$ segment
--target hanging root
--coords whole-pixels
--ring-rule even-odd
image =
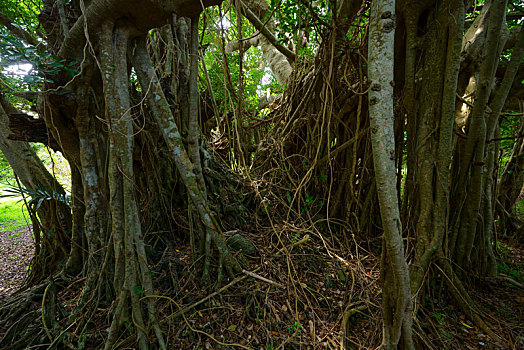
[[[143,90],[146,94],[146,100],[175,162],[178,171],[188,193],[192,205],[205,229],[205,244],[204,279],[209,279],[209,269],[212,252],[211,245],[212,243],[218,252],[219,267],[217,276],[220,280],[222,276],[222,268],[226,269],[227,273],[231,276],[241,271],[241,267],[230,252],[217,222],[209,208],[204,189],[199,183],[198,176],[195,172],[195,166],[187,152],[173,114],[154,70],[146,45],[146,37],[137,39],[133,57],[133,64]]]
[[[104,79],[104,92],[106,103],[106,118],[109,125],[110,148],[109,163],[109,186],[111,199],[112,239],[115,256],[115,266],[114,287],[117,292],[116,307],[105,346],[107,350],[112,349],[120,335],[120,329],[126,321],[136,329],[137,340],[140,349],[147,349],[150,342],[149,335],[149,326],[153,329],[160,349],[167,349],[157,320],[153,299],[146,299],[143,306],[139,299],[141,294],[149,295],[153,293],[152,281],[147,263],[134,187],[133,150],[134,133],[133,129],[129,91],[120,87],[129,85],[126,61],[128,48],[129,30],[123,23],[108,21],[102,27],[100,55],[101,67]]]

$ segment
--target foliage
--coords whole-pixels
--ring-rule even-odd
[[[30,145],[50,173],[53,174],[60,184],[69,192],[70,186],[70,169],[67,161],[60,152],[51,153],[53,152],[42,144],[36,143],[31,143]],[[16,185],[15,175],[7,160],[0,150],[0,186],[6,187]]]
[[[20,81],[31,91],[33,91],[40,87],[42,82],[45,80],[53,82],[49,77],[57,74],[64,70],[68,72],[72,77],[80,72],[77,70],[78,62],[74,61],[67,61],[47,52],[38,51],[34,46],[28,45],[20,39],[9,35],[4,35],[0,34],[0,52],[2,55],[2,60],[0,66],[2,70],[12,65],[16,65],[22,63],[29,63],[34,67],[30,69],[27,74],[20,76],[12,73],[11,78]]]
[[[518,131],[522,116],[518,114],[521,112],[516,112],[513,114],[508,114],[502,117],[500,123],[500,138],[502,139],[500,142],[501,157],[500,170],[502,171],[506,162],[511,154],[517,136],[519,138]]]
[[[290,335],[295,333],[300,334],[302,330],[302,326],[299,322],[295,321],[293,323],[288,326],[287,325],[287,329]]]
[[[516,209],[516,213],[517,217],[524,217],[524,199],[521,199],[521,200],[517,202]]]
[[[18,25],[23,29],[30,32],[38,32],[38,25],[39,25],[37,17],[42,7],[42,0],[23,1],[17,0],[2,0],[0,3],[0,12],[1,12],[7,15]]]
[[[332,23],[333,1],[319,0],[309,2],[311,6],[303,6],[310,1],[292,0],[271,0],[268,13],[272,13],[279,25],[275,33],[279,39],[279,43],[288,46],[295,46],[303,39],[299,37],[302,33],[308,40],[307,46],[301,46],[300,55],[311,58],[322,41],[322,36],[325,29],[323,25]]]
[[[232,93],[236,95],[239,93],[239,58],[240,54],[236,52],[225,54],[225,61],[222,57],[222,36],[226,42],[239,38],[236,24],[236,14],[231,8],[223,15],[222,26],[218,25],[211,26],[203,35],[202,46],[206,48],[203,57],[207,70],[212,90],[222,112],[234,109],[237,103],[232,97],[228,90],[224,69],[226,64],[234,90]],[[272,73],[261,61],[261,50],[257,47],[252,47],[242,55],[243,73],[242,79],[243,83],[243,101],[247,102],[246,109],[251,112],[257,110],[258,96],[267,92],[276,93],[280,92],[282,88],[275,79]],[[253,35],[254,31],[247,21],[243,19],[242,26],[242,33],[244,38]],[[205,13],[209,17],[219,16],[219,10],[212,8]],[[201,76],[200,83],[200,90],[205,91],[210,88],[201,83],[206,80]]]
[[[11,90],[18,91],[27,89],[34,92],[38,86],[34,86],[34,83],[40,80],[40,77],[35,73],[19,76],[12,73],[13,65],[17,65],[23,63],[34,63],[38,61],[37,51],[35,47],[24,42],[19,38],[12,35],[4,26],[0,26],[0,73],[0,83]],[[37,17],[42,6],[42,0],[28,1],[7,0],[0,2],[0,11],[11,19],[15,25],[29,33],[37,34],[36,37],[41,34]],[[40,55],[46,55],[41,52]]]
[[[21,187],[9,186],[3,190],[4,194],[0,195],[0,199],[3,198],[21,197],[24,198],[29,197],[27,204],[36,211],[39,209],[44,201],[53,201],[53,200],[64,203],[71,207],[70,199],[66,194],[62,194],[57,192],[52,189],[46,189],[40,184],[34,189],[25,188]],[[23,199],[19,200],[23,202]]]

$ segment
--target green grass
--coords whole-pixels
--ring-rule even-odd
[[[26,209],[23,203],[17,199],[8,199],[0,202],[0,231],[11,231],[17,229],[18,227],[25,226],[31,223]]]
[[[524,263],[518,264],[512,261],[511,250],[508,246],[498,241],[497,242],[497,249],[500,256],[497,260],[497,264],[499,273],[505,274],[507,276],[520,283],[524,283]]]
[[[524,199],[517,202],[516,209],[516,213],[518,217],[523,218],[524,218]]]
[[[4,181],[0,180],[0,190],[4,190],[10,188],[11,186],[9,184],[5,183],[5,179]]]

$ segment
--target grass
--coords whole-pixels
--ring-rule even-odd
[[[15,199],[9,199],[0,202],[0,229],[3,231],[12,231],[22,226],[30,225],[30,220],[26,209],[22,201]]]
[[[7,184],[5,179],[1,179],[0,182],[0,191],[3,190],[7,189],[11,187],[9,184]]]
[[[521,218],[524,218],[524,199],[523,199],[519,201],[518,200],[516,207],[516,215]]]
[[[501,242],[497,241],[497,249],[501,257],[497,259],[497,264],[499,273],[505,274],[507,276],[520,283],[524,283],[524,263],[517,263],[513,261],[512,253],[511,248]]]

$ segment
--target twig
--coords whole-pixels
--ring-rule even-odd
[[[496,277],[492,277],[488,278],[488,280],[493,281],[505,282],[515,286],[519,288],[524,289],[524,285],[520,283],[509,277],[505,276],[498,276]]]
[[[43,326],[47,336],[52,343],[56,342],[55,341],[52,336],[46,323],[45,316],[45,302],[47,293],[49,288],[52,284],[52,282],[51,282],[45,288],[41,304],[42,322]]]
[[[310,240],[310,236],[309,235],[305,235],[302,239],[298,241],[293,243],[288,247],[284,247],[278,250],[276,254],[274,255],[276,256],[280,255],[285,249],[289,250],[296,246],[301,245],[308,242]]]
[[[494,138],[487,141],[487,143],[495,142],[496,141],[509,140],[518,139],[524,137],[524,135],[517,135],[513,136],[503,137],[498,138]]]
[[[285,286],[281,284],[268,279],[257,274],[253,272],[245,270],[242,270],[242,272],[248,276],[258,279],[265,282],[273,285],[279,288],[285,288]]]
[[[182,316],[187,327],[193,332],[205,335],[218,344],[222,346],[229,347],[237,347],[248,350],[251,350],[251,348],[239,343],[226,343],[216,339],[214,336],[204,331],[193,328],[187,319],[183,311],[189,309],[187,308],[182,311],[180,305],[176,301],[169,297],[165,296],[155,295],[150,295],[152,296],[147,296],[142,299],[149,298],[154,298],[167,299],[178,307],[181,310],[175,314],[181,313]],[[246,278],[248,276],[244,276],[240,278],[233,281],[228,285],[222,288],[221,290],[232,285],[233,282]],[[221,291],[217,291],[214,295]],[[122,345],[122,342],[118,343]],[[174,315],[168,318],[173,317]],[[131,337],[127,338],[130,339]]]
[[[247,275],[236,278],[228,284],[213,293],[212,293],[200,300],[195,303],[184,308],[173,314],[165,319],[168,321],[181,315],[185,313],[206,301],[215,296],[221,293],[226,290],[232,286],[245,279],[249,276]],[[257,271],[261,268],[259,267],[252,271],[252,273]]]

